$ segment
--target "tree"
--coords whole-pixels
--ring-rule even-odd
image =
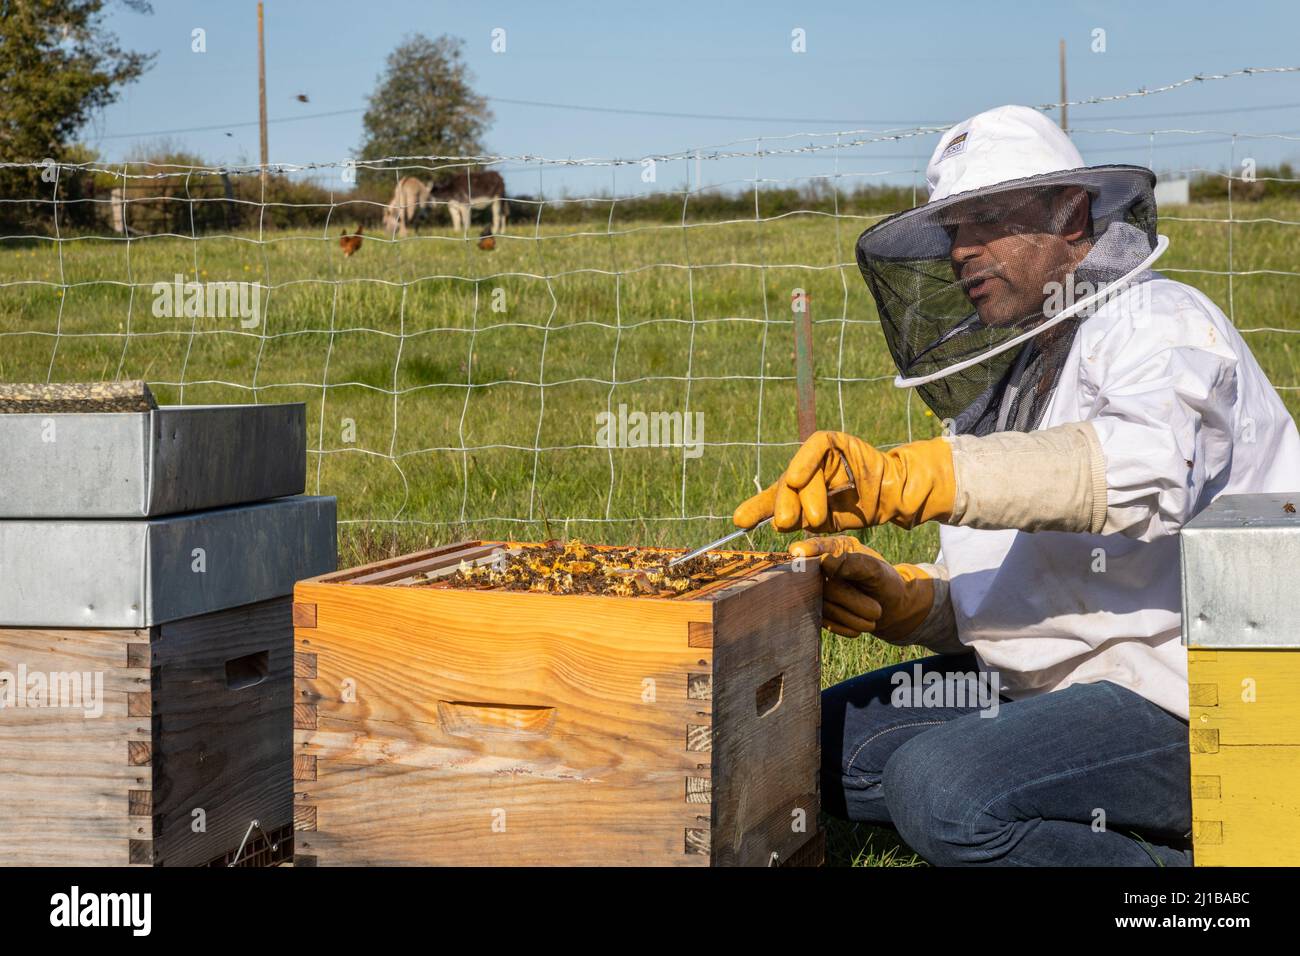
[[[122,50],[115,35],[103,26],[103,10],[109,0],[12,0],[0,3],[0,124],[0,159],[11,162],[66,161],[72,138],[94,112],[116,100],[121,86],[135,80],[150,67],[154,55]],[[41,178],[39,169],[0,169],[0,197],[23,199],[53,198],[53,187]],[[16,219],[48,217],[53,207],[50,203],[6,204],[0,214]],[[147,14],[153,12],[147,0],[120,0],[128,9]]]
[[[485,98],[475,93],[471,86],[473,77],[462,57],[463,40],[445,35],[432,40],[420,33],[406,39],[387,57],[385,73],[380,77],[363,119],[364,137],[360,153],[362,160],[374,160],[389,156],[418,155],[477,155],[483,151],[480,138],[494,118]],[[392,174],[361,170],[363,182],[392,184]]]

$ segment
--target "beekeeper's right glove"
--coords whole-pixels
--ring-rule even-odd
[[[1107,517],[1108,488],[1105,457],[1092,422],[1074,422],[1026,433],[997,432],[981,437],[961,435],[908,442],[884,452],[846,433],[818,431],[806,440],[779,479],[762,492],[741,503],[732,516],[737,527],[750,528],[771,515],[773,528],[781,533],[801,529],[819,533],[859,529],[889,522],[909,529],[928,520],[976,528],[1101,533]]]

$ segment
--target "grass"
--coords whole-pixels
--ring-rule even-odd
[[[773,481],[797,446],[790,297],[797,287],[812,295],[819,423],[886,445],[939,433],[933,416],[889,383],[894,371],[852,253],[855,238],[874,218],[804,214],[766,221],[663,223],[612,220],[588,225],[515,224],[491,254],[441,229],[395,243],[368,238],[356,256],[345,260],[337,246],[338,223],[321,222],[319,231],[225,236],[0,240],[0,381],[144,378],[163,402],[206,403],[303,401],[308,409],[309,490],[339,499],[341,563],[350,565],[470,536],[528,540],[572,536],[610,544],[696,545],[730,528],[729,513],[755,486]],[[1161,223],[1172,244],[1158,268],[1207,292],[1244,329],[1300,329],[1291,304],[1300,267],[1300,203],[1239,204],[1230,230],[1223,203],[1176,208]],[[237,319],[156,317],[152,284],[179,275],[203,281],[258,281],[268,287],[262,328],[242,330]],[[705,450],[697,459],[676,448],[595,448],[596,414],[622,405],[632,410],[703,412]],[[886,831],[832,823],[831,859],[861,865],[912,865],[918,861]],[[915,654],[872,641],[824,636],[823,673],[826,685]],[[1300,385],[1289,333],[1257,330],[1246,338],[1275,385]],[[867,532],[863,539],[894,561],[927,560],[937,547],[933,527],[908,534],[892,527]],[[764,531],[752,536],[755,548],[783,548],[783,537]],[[1293,416],[1300,407],[1300,391],[1282,392]]]

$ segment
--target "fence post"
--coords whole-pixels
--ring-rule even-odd
[[[261,181],[263,212],[265,211],[269,156],[268,149],[265,57],[263,4],[259,1],[257,9],[258,53],[258,83]]]
[[[817,428],[816,422],[812,327],[811,320],[810,294],[801,288],[796,288],[792,294],[791,306],[793,314],[795,349],[795,369],[797,400],[797,422],[800,442],[805,441]]]

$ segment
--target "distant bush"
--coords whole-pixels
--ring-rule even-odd
[[[1252,180],[1245,180],[1242,176],[1213,173],[1202,173],[1193,178],[1189,188],[1191,201],[1227,201],[1231,183],[1231,196],[1234,201],[1258,202],[1268,199],[1300,199],[1300,184],[1290,163],[1282,163],[1274,167],[1258,167]]]
[[[260,173],[246,170],[226,171],[209,167],[199,157],[178,151],[155,152],[131,161],[127,178],[115,173],[113,165],[97,164],[100,171],[60,170],[59,196],[60,227],[112,232],[115,226],[113,193],[120,190],[126,226],[135,234],[195,234],[249,230],[306,229],[363,226],[377,231],[392,193],[391,184],[371,181],[341,189],[281,174],[268,175],[264,193]],[[667,192],[647,196],[610,198],[602,196],[579,199],[518,194],[507,197],[509,222],[517,226],[537,222],[540,207],[542,224],[573,224],[608,220],[612,205],[616,220],[704,222],[775,217],[800,211],[850,215],[884,215],[912,206],[912,187],[862,186],[838,194],[820,182],[797,187],[769,188],[739,192],[706,191],[698,193]],[[53,188],[48,186],[24,205],[26,225],[38,231],[53,231]],[[440,225],[450,222],[446,210],[438,207],[431,218]]]
[[[911,187],[881,185],[863,186],[836,194],[830,186],[818,182],[797,187],[762,188],[756,193],[751,190],[734,193],[707,191],[686,195],[680,192],[614,199],[602,197],[578,200],[550,199],[545,201],[541,214],[543,223],[574,223],[606,220],[613,204],[615,219],[628,220],[711,222],[738,219],[770,218],[800,211],[847,215],[887,214],[910,208],[914,201]],[[540,204],[537,196],[517,195],[511,197],[509,217],[512,223],[536,221]]]
[[[376,233],[381,227],[383,211],[392,194],[392,181],[368,179],[346,184],[336,170],[326,170],[318,181],[271,173],[264,189],[259,171],[214,169],[197,155],[163,145],[134,156],[125,164],[130,175],[125,178],[83,146],[69,150],[62,161],[92,168],[60,168],[57,187],[41,180],[35,169],[23,195],[9,196],[7,229],[53,234],[56,195],[60,230],[111,232],[116,228],[113,195],[119,191],[126,224],[133,234],[190,234],[281,229],[338,230],[362,226]],[[707,222],[769,218],[800,212],[862,216],[885,216],[924,201],[924,193],[909,186],[874,184],[836,191],[826,179],[797,185],[737,191],[708,190],[691,193],[667,191],[645,196],[572,198],[517,194],[507,197],[509,222],[517,228],[541,221],[545,225],[604,222],[613,214],[615,221]],[[1260,167],[1252,181],[1231,177],[1232,199],[1247,202],[1280,199],[1300,200],[1300,184],[1289,162],[1273,167]],[[1190,184],[1192,202],[1226,201],[1230,179],[1226,173],[1201,173]],[[445,208],[436,208],[431,219],[440,225],[450,222]]]

